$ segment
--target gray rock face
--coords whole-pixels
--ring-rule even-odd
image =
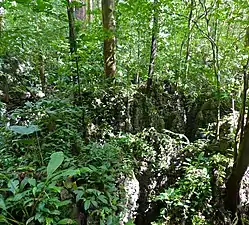
[[[122,225],[126,223],[130,220],[132,220],[134,219],[136,215],[136,211],[138,207],[137,202],[137,201],[139,197],[139,183],[135,176],[134,172],[130,177],[126,177],[124,181],[124,187],[126,195],[126,203],[125,205],[126,207],[123,213],[123,215],[120,224]]]
[[[247,168],[247,171],[245,173],[243,178],[241,182],[240,195],[240,205],[241,207],[248,206],[249,204],[249,168]]]

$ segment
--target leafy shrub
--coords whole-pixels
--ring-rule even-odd
[[[74,224],[78,213],[85,213],[93,223],[99,221],[100,224],[116,224],[120,219],[120,214],[124,207],[124,191],[119,182],[121,174],[128,173],[127,161],[122,151],[114,141],[109,143],[104,144],[92,143],[88,145],[84,145],[83,141],[79,140],[79,153],[76,158],[70,152],[65,150],[65,155],[60,162],[60,154],[53,157],[56,153],[52,154],[50,161],[48,157],[51,153],[42,149],[41,154],[44,159],[44,163],[48,162],[46,167],[36,163],[27,153],[27,149],[31,149],[30,142],[22,146],[24,154],[18,158],[12,156],[10,160],[4,161],[0,172],[2,177],[1,182],[1,207],[3,217],[0,219],[5,223],[10,223],[17,221],[21,224]],[[25,135],[27,140],[38,139],[42,144],[44,136],[31,136],[38,131],[34,126],[23,126],[15,125],[5,132],[10,136],[5,136],[9,141],[13,138],[22,140]],[[52,159],[60,165],[60,170],[53,174],[54,171],[50,172]],[[60,146],[56,139],[51,139],[47,143],[50,148],[57,150],[53,146]],[[4,152],[3,149],[0,154],[4,156]],[[9,147],[14,147],[10,143]],[[10,152],[10,148],[5,152]]]
[[[16,168],[17,169],[6,174],[1,173],[0,176],[2,177],[1,184],[2,188],[1,193],[0,205],[2,218],[1,221],[9,224],[15,223],[20,224],[54,224],[55,222],[58,224],[74,224],[74,221],[70,217],[70,211],[66,210],[65,206],[72,204],[72,200],[62,200],[60,194],[63,187],[59,186],[58,182],[70,175],[76,174],[82,172],[79,170],[68,169],[62,170],[63,169],[57,170],[61,165],[64,159],[64,155],[62,152],[53,153],[47,167],[40,171],[40,175],[34,168],[30,167]],[[67,220],[67,223],[62,222]]]
[[[179,224],[184,221],[188,224],[209,224],[210,221],[214,224],[213,217],[216,213],[217,208],[214,207],[215,201],[220,200],[215,194],[215,189],[219,189],[220,184],[224,183],[226,167],[229,161],[228,159],[219,153],[213,153],[209,151],[206,152],[209,142],[200,139],[199,141],[186,147],[187,148],[182,149],[182,153],[185,157],[181,165],[182,175],[178,177],[177,182],[173,184],[155,197],[155,200],[163,203],[164,207],[161,212],[161,216],[167,221],[173,224],[175,223]]]

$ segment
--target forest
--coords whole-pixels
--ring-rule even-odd
[[[249,104],[248,98],[249,78],[249,0],[54,0],[0,0],[0,225],[57,225],[62,224],[89,225],[249,225]]]

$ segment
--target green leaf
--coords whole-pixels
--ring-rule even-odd
[[[26,225],[30,224],[34,219],[34,217],[35,216],[31,217],[26,221]]]
[[[74,224],[74,221],[71,219],[63,219],[59,221],[58,224]]]
[[[12,201],[17,202],[21,200],[21,199],[25,199],[23,198],[31,191],[27,190],[21,193],[19,193],[15,195],[14,196],[12,200]]]
[[[23,126],[19,126],[15,125],[17,126],[10,126],[9,129],[14,132],[22,135],[27,135],[31,134],[40,130],[38,126],[37,125]]]
[[[51,181],[56,181],[62,177],[73,176],[81,173],[80,172],[77,168],[76,170],[70,169],[65,169],[67,170],[63,170],[58,172],[52,175],[54,176]]]
[[[9,181],[8,185],[9,191],[10,191],[14,194],[17,192],[19,187],[18,188],[19,184],[19,181],[17,180],[13,180]]]
[[[22,4],[26,4],[30,2],[30,0],[16,0],[16,2]]]
[[[35,185],[36,187],[36,179],[32,178],[29,178],[28,181],[29,184],[34,187]]]
[[[34,196],[36,196],[37,191],[37,187],[34,187],[32,190],[33,197]]]
[[[4,210],[5,212],[6,210],[6,208],[4,200],[1,195],[0,202],[0,209]]]
[[[55,152],[57,153],[53,153],[51,156],[51,158],[48,164],[47,169],[47,174],[49,178],[62,163],[64,159],[64,153],[62,152]]]
[[[78,202],[82,197],[84,193],[82,190],[76,190],[77,195],[76,196],[76,202]]]
[[[19,189],[20,187],[20,191],[24,191],[23,190],[28,182],[28,178],[26,176],[21,182]]]
[[[8,224],[8,222],[5,217],[6,216],[0,215],[0,222],[4,222],[4,223]]]
[[[92,205],[96,207],[97,208],[98,207],[98,203],[95,201],[91,201]]]
[[[107,204],[108,204],[108,202],[105,196],[103,195],[101,195],[97,197],[102,203]]]
[[[130,220],[124,225],[134,225],[134,223]]]
[[[112,216],[108,216],[107,223],[107,225],[111,225],[112,223]]]
[[[84,209],[87,211],[89,209],[90,205],[90,200],[86,200],[84,203]]]
[[[51,225],[53,221],[53,218],[47,217],[46,218],[46,225]]]
[[[59,201],[55,203],[54,203],[56,207],[60,207],[65,206],[71,204],[71,200],[65,200],[63,201]]]

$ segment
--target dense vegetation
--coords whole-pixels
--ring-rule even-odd
[[[33,225],[37,224],[124,225],[178,225],[249,224],[248,210],[249,202],[247,169],[249,162],[249,123],[247,93],[248,89],[249,49],[249,1],[213,0],[101,0],[0,0],[0,224]]]

